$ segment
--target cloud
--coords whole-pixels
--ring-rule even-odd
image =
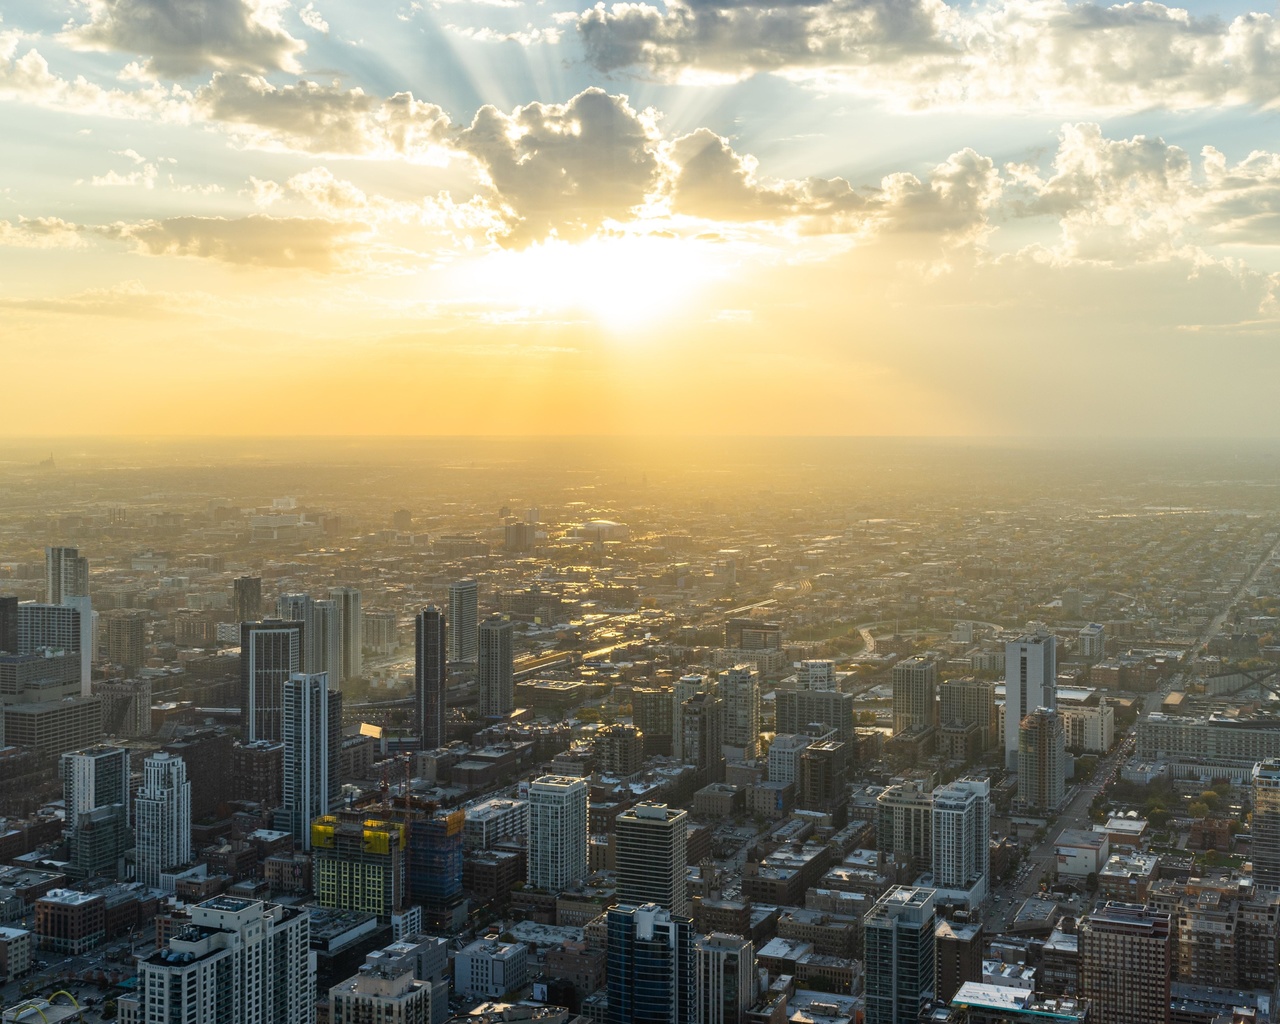
[[[65,35],[69,42],[84,48],[150,55],[147,68],[154,73],[176,78],[208,70],[263,72],[276,70],[297,71],[295,55],[305,49],[305,44],[289,35],[279,23],[279,5],[268,0],[86,0],[89,22],[69,28]]]
[[[84,244],[80,234],[82,229],[79,225],[55,217],[29,218],[20,216],[16,222],[0,220],[0,246],[31,248],[77,247]]]
[[[563,104],[532,103],[518,108],[508,115],[487,104],[478,111],[472,123],[452,136],[452,145],[478,162],[507,226],[506,243],[521,245],[553,235],[567,240],[587,237],[611,220],[624,220],[645,201],[658,182],[660,166],[656,150],[661,140],[652,111],[636,112],[624,96],[612,96],[592,87]]]
[[[303,23],[314,30],[323,34],[328,34],[330,29],[328,24],[312,2],[308,2],[298,13]]]
[[[415,100],[411,93],[400,93],[384,99],[369,95],[359,88],[345,89],[335,85],[326,86],[303,80],[290,85],[276,86],[258,76],[216,74],[208,85],[198,91],[197,102],[205,116],[238,129],[256,144],[281,147],[318,154],[427,160],[437,151],[450,121],[439,106]]]
[[[368,225],[314,218],[274,218],[263,214],[236,219],[188,216],[102,226],[93,230],[106,238],[133,242],[141,252],[151,255],[198,257],[239,265],[296,268],[327,272],[343,269],[354,252],[354,236],[368,234]]]
[[[603,72],[635,67],[676,79],[695,71],[739,78],[758,72],[773,72],[823,85],[874,94],[894,106],[968,108],[980,105],[1017,109],[1139,109],[1152,106],[1175,108],[1252,103],[1267,106],[1280,102],[1280,24],[1268,14],[1246,14],[1226,22],[1149,1],[1107,6],[1063,0],[1010,0],[952,8],[938,0],[796,0],[768,3],[755,0],[669,0],[662,9],[646,2],[600,3],[579,15],[577,26],[588,60]]]

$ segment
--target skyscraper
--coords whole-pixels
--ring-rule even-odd
[[[137,1017],[139,1024],[311,1024],[315,1019],[315,975],[309,948],[309,916],[305,910],[221,895],[190,908],[190,924],[169,939],[164,948],[138,959]]]
[[[914,872],[919,873],[929,869],[932,859],[933,795],[920,780],[887,787],[877,798],[877,848],[879,853],[894,856],[900,864],[910,864]]]
[[[102,616],[103,632],[103,654],[106,661],[122,667],[127,675],[132,675],[144,665],[146,653],[145,634],[145,613],[131,610],[116,609],[107,612]]]
[[[941,725],[960,724],[974,724],[978,726],[982,750],[990,749],[996,740],[997,720],[995,705],[995,684],[990,681],[964,677],[945,681],[939,687],[939,720]]]
[[[478,655],[478,586],[475,580],[468,579],[451,583],[449,587],[449,614],[448,619],[450,624],[448,654],[448,660],[452,662],[471,662],[476,660]]]
[[[1005,707],[1004,746],[1007,768],[1016,771],[1018,766],[1019,732],[1021,720],[1029,713],[1038,708],[1056,709],[1056,637],[1042,628],[1024,635],[1005,645]]]
[[[241,705],[246,737],[249,742],[262,739],[278,741],[283,737],[281,720],[284,686],[292,675],[302,671],[302,656],[305,628],[303,621],[265,620],[241,623],[240,682]]]
[[[1262,891],[1273,892],[1280,891],[1280,759],[1269,759],[1255,764],[1252,775],[1252,823],[1251,858],[1253,866],[1252,880]]]
[[[701,674],[687,674],[676,681],[670,693],[672,702],[671,745],[672,753],[677,757],[682,756],[683,741],[682,708],[685,702],[698,693],[716,691],[716,682]],[[645,723],[637,722],[642,731],[646,729]]]
[[[261,577],[244,576],[236,578],[233,583],[232,616],[234,621],[245,622],[257,620],[261,613],[262,587]]]
[[[755,998],[754,948],[751,941],[736,935],[713,933],[695,940],[696,976],[696,1024],[740,1024]]]
[[[724,719],[722,742],[726,754],[737,760],[754,760],[758,749],[761,709],[759,682],[759,675],[751,664],[740,664],[720,673],[719,682],[719,693],[724,709]]]
[[[1109,902],[1081,919],[1078,930],[1080,996],[1091,1004],[1090,1021],[1099,1024],[1167,1024],[1169,1019],[1172,963],[1170,917],[1141,905]]]
[[[18,603],[17,610],[18,654],[32,654],[46,649],[59,650],[75,655],[78,663],[81,696],[90,696],[92,691],[93,615],[90,598],[86,596],[66,596],[62,604]]]
[[[723,703],[718,697],[706,692],[696,694],[681,705],[681,748],[676,753],[684,763],[693,765],[705,772],[706,782],[723,782],[725,775],[725,764],[722,741],[723,727]]]
[[[336,587],[329,590],[327,594],[336,607],[337,621],[339,661],[337,667],[339,673],[338,682],[359,678],[363,671],[362,653],[363,631],[362,601],[360,590],[350,587]]]
[[[697,1024],[695,962],[692,921],[651,903],[639,907],[623,905],[610,908],[607,913],[608,1024]]]
[[[357,973],[329,990],[330,1018],[333,1024],[365,1024],[376,1021],[380,1024],[430,1024],[433,1018],[431,1005],[432,985],[430,981],[416,979],[417,957],[380,950],[366,954],[365,963]]]
[[[488,717],[501,717],[514,710],[514,669],[513,626],[510,620],[496,615],[488,618],[480,624],[478,636],[477,674],[481,715]],[[452,629],[449,636],[453,638]]]
[[[114,804],[129,805],[130,783],[129,753],[126,749],[100,745],[83,750],[63,754],[60,759],[67,829],[74,831],[80,815],[97,808]]]
[[[554,776],[543,776],[529,785],[529,834],[527,860],[527,879],[529,885],[552,892],[559,892],[580,882],[587,874],[588,808],[588,787],[585,779]]]
[[[933,993],[935,982],[935,893],[933,889],[893,885],[864,916],[865,1024],[917,1024],[922,1005]]]
[[[0,653],[15,655],[19,653],[19,604],[17,596],[0,596]]]
[[[818,723],[836,731],[835,739],[851,745],[854,738],[854,694],[835,691],[811,690],[799,690],[791,691],[779,690],[776,694],[776,733],[804,734],[810,725]]]
[[[796,663],[797,673],[797,689],[804,690],[837,690],[837,684],[835,672],[835,662],[830,660],[804,660]]]
[[[1056,810],[1064,799],[1066,765],[1065,736],[1062,717],[1058,712],[1044,708],[1037,708],[1023,718],[1019,732],[1018,769],[1018,801],[1025,808],[1037,808],[1044,812]]]
[[[932,658],[914,656],[895,663],[892,672],[893,729],[895,734],[917,725],[932,726],[937,724],[937,664]]]
[[[617,875],[617,898],[620,903],[635,905],[654,903],[678,915],[687,915],[689,905],[687,893],[687,812],[662,804],[644,801],[620,813],[615,820]]]
[[[294,673],[284,686],[282,727],[284,747],[282,793],[284,825],[304,851],[310,849],[311,821],[329,813],[340,796],[339,772],[342,726],[340,691],[330,689],[325,674]]]
[[[982,886],[975,899],[984,899],[989,887],[989,852],[991,805],[989,780],[976,778],[962,778],[934,790],[932,813],[932,872],[936,889],[972,889],[979,880]]]
[[[410,900],[422,906],[424,928],[433,931],[451,931],[465,919],[465,901],[463,889],[464,852],[466,813],[460,809],[438,812],[428,817],[419,816],[408,823],[407,881]]]
[[[283,594],[277,600],[277,616],[283,620],[304,622],[301,653],[302,662],[300,671],[310,674],[326,673],[331,687],[338,688],[340,681],[340,638],[337,606],[333,600],[316,600],[306,594]]]
[[[151,888],[162,888],[162,874],[173,868],[185,865],[191,860],[191,795],[183,759],[159,751],[144,761],[143,785],[136,798],[135,805],[138,881]]]
[[[443,614],[435,606],[429,606],[415,616],[415,709],[421,749],[430,750],[443,746],[446,740],[445,720],[446,710],[447,662],[447,629]]]
[[[73,547],[46,547],[46,600],[49,605],[64,605],[70,597],[89,597],[89,568],[87,559],[79,556],[78,549]]]

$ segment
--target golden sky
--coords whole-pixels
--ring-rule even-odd
[[[1280,230],[1280,23],[1245,3],[1099,5],[1051,0],[953,4],[932,0],[661,0],[588,6],[564,0],[444,0],[379,3],[267,0],[15,0],[0,9],[0,352],[8,383],[0,434],[546,434],[1275,435],[1280,429],[1275,393]]]

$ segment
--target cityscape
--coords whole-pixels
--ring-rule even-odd
[[[1272,1020],[1280,954],[1280,519],[1280,468],[1268,446],[722,439],[672,448],[656,441],[398,441],[237,443],[9,442],[0,454],[0,988],[5,1020],[166,1022],[810,1024],[1252,1024]]]

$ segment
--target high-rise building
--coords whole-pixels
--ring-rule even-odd
[[[806,690],[787,691],[780,690],[776,692],[775,729],[777,733],[802,734],[811,732],[810,725],[819,724],[835,731],[835,738],[850,746],[854,739],[854,694],[836,691]]]
[[[329,813],[340,797],[339,768],[342,732],[342,698],[339,691],[331,690],[324,674],[295,673],[285,685],[283,697],[283,732],[284,756],[282,790],[282,825],[292,833],[303,850],[310,849],[311,821]]]
[[[587,874],[588,808],[588,785],[585,779],[556,776],[544,776],[530,783],[528,797],[530,818],[527,863],[527,879],[529,885],[552,892],[559,892],[580,882]]]
[[[1045,812],[1056,810],[1062,803],[1065,792],[1066,763],[1065,738],[1062,717],[1058,712],[1044,708],[1037,708],[1023,718],[1019,732],[1018,769],[1018,801],[1025,808],[1037,808]]]
[[[997,721],[995,702],[995,684],[987,680],[981,680],[971,677],[963,677],[944,681],[939,687],[939,721],[941,725],[977,725],[979,730],[979,741],[983,750],[990,749],[996,739]]]
[[[687,838],[688,816],[685,811],[662,804],[644,801],[620,813],[615,820],[617,876],[617,898],[620,903],[635,905],[654,903],[678,915],[687,915],[689,903],[687,893]]]
[[[302,621],[265,620],[260,622],[245,622],[241,624],[240,689],[246,739],[252,741],[264,739],[278,742],[282,737],[282,713],[284,685],[294,674],[302,671],[302,654],[306,627]]]
[[[477,674],[481,714],[487,717],[499,717],[507,715],[515,709],[514,690],[514,672],[513,625],[511,621],[495,615],[488,618],[480,624],[478,633]]]
[[[653,904],[638,907],[622,905],[610,908],[607,913],[608,1024],[697,1024],[697,986],[692,921]]]
[[[126,749],[101,745],[82,750],[63,754],[60,759],[67,829],[73,832],[81,815],[99,807],[120,804],[128,808],[130,791],[130,773],[129,754]]]
[[[801,753],[798,759],[798,777],[796,781],[796,804],[801,809],[826,813],[843,824],[848,798],[846,766],[848,759],[845,743],[831,739],[810,743]]]
[[[146,657],[145,614],[137,611],[121,609],[107,611],[102,617],[103,641],[102,655],[109,664],[121,666],[127,675],[132,675],[145,664]]]
[[[364,964],[355,975],[329,989],[330,1020],[332,1024],[432,1024],[432,985],[430,981],[416,979],[417,957],[383,950],[366,954]]]
[[[421,750],[433,750],[444,745],[447,738],[445,726],[447,682],[447,629],[443,614],[435,606],[428,606],[415,616],[415,704]]]
[[[1034,632],[1023,635],[1005,645],[1005,709],[1004,748],[1007,767],[1015,772],[1018,768],[1019,730],[1022,719],[1029,713],[1038,708],[1056,709],[1056,636],[1044,629],[1038,629]]]
[[[190,908],[190,922],[168,939],[163,949],[139,958],[136,1005],[130,1008],[140,1024],[315,1024],[315,975],[310,952],[309,917],[305,910],[221,895]]]
[[[981,923],[965,923],[943,919],[938,921],[935,931],[936,981],[935,999],[942,1003],[949,1003],[961,986],[968,982],[981,983],[983,977],[984,943],[985,934]]]
[[[725,634],[725,647],[729,649],[748,650],[776,650],[782,648],[782,625],[777,622],[768,622],[751,618],[734,618],[726,621]]]
[[[1081,657],[1090,661],[1100,660],[1105,657],[1105,627],[1098,623],[1089,623],[1078,632],[1078,650]]]
[[[14,655],[19,653],[19,604],[17,596],[0,596],[0,653]]]
[[[46,603],[53,605],[65,605],[70,597],[89,597],[89,568],[87,559],[79,555],[78,549],[71,547],[47,547],[45,563],[46,581]]]
[[[372,914],[385,920],[404,907],[406,895],[406,875],[405,854],[407,824],[365,817],[362,811],[354,810],[326,816],[312,821],[311,832],[313,887],[317,903],[323,907]]]
[[[932,870],[935,888],[969,890],[981,883],[975,900],[982,901],[989,889],[990,862],[989,855],[991,805],[989,780],[965,777],[936,789],[933,793],[932,824]]]
[[[225,817],[228,804],[235,799],[235,782],[227,768],[233,759],[234,739],[228,732],[218,729],[204,729],[184,734],[178,738],[165,743],[161,749],[170,754],[182,758],[191,787],[191,810],[193,824]]]
[[[918,874],[929,869],[932,859],[933,794],[919,780],[887,787],[877,798],[877,851],[883,855],[893,855],[899,864],[910,864],[913,871]]]
[[[681,747],[676,753],[683,763],[693,765],[704,772],[707,782],[724,781],[725,771],[722,737],[723,733],[723,703],[718,696],[704,692],[696,694],[681,705]]]
[[[277,600],[277,616],[284,621],[300,621],[304,623],[301,653],[301,671],[310,674],[326,673],[331,687],[338,688],[340,681],[340,635],[337,604],[331,600],[316,600],[306,594],[283,594]]]
[[[30,654],[60,650],[68,655],[75,655],[79,664],[80,696],[90,696],[92,692],[93,614],[90,597],[68,595],[60,605],[47,604],[21,603],[17,606],[18,634],[18,654]]]
[[[370,609],[362,613],[363,625],[363,647],[373,654],[384,656],[394,654],[398,645],[399,617],[393,612]]]
[[[794,784],[798,782],[800,758],[803,752],[813,741],[813,737],[803,735],[785,734],[776,734],[773,741],[770,745],[767,760],[768,781]]]
[[[740,936],[712,933],[695,941],[696,998],[696,1024],[741,1024],[755,999],[754,947],[751,941]]]
[[[261,616],[262,592],[262,577],[243,576],[235,579],[233,583],[232,610],[233,621],[244,622],[256,621]]]
[[[902,732],[915,725],[932,726],[937,725],[937,664],[932,658],[915,656],[900,660],[892,669],[892,694],[893,728],[895,734]]]
[[[724,710],[722,742],[726,754],[736,760],[754,760],[757,752],[760,730],[761,705],[758,673],[750,664],[739,664],[719,674],[719,692]]]
[[[627,779],[641,771],[644,763],[643,735],[634,725],[615,724],[600,727],[596,732],[593,744],[597,770],[600,774]]]
[[[796,664],[797,671],[796,688],[802,690],[822,690],[831,691],[837,689],[837,684],[835,670],[835,662],[830,660],[802,660]]]
[[[671,689],[635,687],[632,692],[633,722],[643,735],[644,753],[648,756],[660,755],[669,756],[679,750],[674,741],[675,722],[679,719],[679,706],[675,703]]]
[[[451,583],[449,587],[449,611],[448,620],[450,625],[448,649],[448,661],[453,662],[475,662],[478,656],[478,628],[479,624],[478,605],[478,586],[475,580],[468,579]]]
[[[463,885],[466,814],[461,808],[416,818],[408,823],[407,880],[410,901],[422,906],[425,927],[433,931],[452,931],[465,915]]]
[[[363,619],[360,590],[350,587],[335,587],[328,591],[329,598],[335,605],[337,616],[338,648],[338,682],[359,678],[363,672],[362,650],[363,638]]]
[[[159,889],[165,884],[163,879],[172,869],[186,865],[191,859],[191,803],[190,784],[186,777],[186,768],[182,759],[164,752],[159,752],[144,760],[143,785],[136,796],[135,807],[138,881],[151,888]]]
[[[1262,890],[1272,892],[1280,891],[1280,759],[1268,759],[1255,764],[1252,775],[1252,801],[1251,859],[1253,866],[1253,882]]]
[[[917,1024],[923,1003],[931,997],[935,988],[935,893],[933,889],[893,885],[867,912],[864,918],[865,1024]]]
[[[1171,925],[1169,916],[1140,905],[1109,902],[1081,919],[1078,930],[1080,996],[1091,1004],[1090,1021],[1099,1024],[1169,1024],[1171,981]]]
[[[96,808],[78,815],[75,829],[67,834],[70,864],[68,873],[77,878],[104,877],[123,877],[126,866],[125,854],[135,846],[134,833],[130,825],[127,805],[117,803]]]
[[[697,694],[707,692],[714,694],[717,686],[716,681],[701,674],[687,674],[676,681],[670,693],[672,705],[671,750],[676,757],[682,756],[683,742],[682,708],[685,702]],[[637,722],[642,731],[646,726]]]

